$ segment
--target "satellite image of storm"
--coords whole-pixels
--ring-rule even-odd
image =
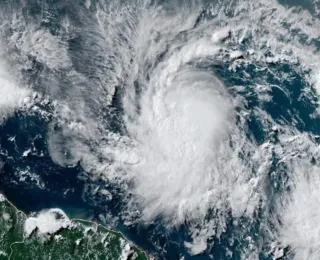
[[[0,260],[283,260],[320,260],[320,0],[0,0]]]

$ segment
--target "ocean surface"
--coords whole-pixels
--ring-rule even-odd
[[[0,191],[17,207],[28,214],[51,208],[60,208],[70,217],[93,220],[118,230],[157,259],[311,259],[320,259],[319,243],[320,149],[320,53],[320,36],[319,5],[317,1],[232,0],[212,1],[161,1],[139,0],[130,1],[74,0],[0,1]]]

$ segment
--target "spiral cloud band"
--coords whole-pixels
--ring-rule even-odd
[[[24,19],[27,7],[14,6],[1,12],[2,21],[0,42],[12,55],[0,52],[5,65],[0,68],[1,91],[11,93],[0,97],[0,116],[12,113],[19,106],[26,112],[42,116],[48,123],[46,140],[52,161],[62,167],[81,166],[90,185],[97,186],[89,196],[93,198],[102,193],[107,201],[118,200],[119,206],[115,219],[127,226],[164,227],[168,233],[183,229],[183,245],[191,255],[211,253],[215,246],[223,248],[226,257],[237,259],[257,259],[262,255],[271,259],[319,259],[319,229],[316,224],[320,216],[318,208],[319,154],[319,50],[320,26],[316,0],[307,10],[299,6],[284,6],[275,1],[218,1],[210,3],[206,1],[89,1],[77,3],[77,11],[66,12],[64,18],[58,21],[42,11],[40,22],[36,19]],[[73,9],[67,1],[57,7],[58,11]],[[15,71],[14,76],[8,78],[7,71]],[[44,28],[49,22],[55,30]]]

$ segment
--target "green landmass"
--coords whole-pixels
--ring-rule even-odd
[[[101,259],[124,260],[128,259],[147,260],[148,256],[141,250],[128,241],[121,233],[110,230],[96,223],[79,219],[71,220],[71,226],[59,229],[55,234],[46,234],[40,235],[36,230],[29,235],[26,235],[24,226],[27,217],[23,212],[19,211],[6,199],[0,193],[0,260],[10,259],[15,260],[47,260],[90,259]]]

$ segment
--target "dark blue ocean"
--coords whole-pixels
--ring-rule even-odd
[[[45,209],[57,207],[65,211],[70,218],[81,218],[96,221],[120,231],[136,244],[159,259],[225,259],[241,259],[241,253],[247,242],[244,235],[238,236],[239,232],[232,224],[233,220],[230,214],[228,220],[227,231],[218,239],[213,238],[208,242],[212,245],[204,253],[197,256],[191,256],[183,243],[190,240],[187,224],[171,230],[162,225],[160,218],[146,227],[142,222],[127,227],[120,216],[124,206],[123,195],[118,188],[103,180],[90,178],[90,174],[83,169],[80,163],[63,167],[53,161],[48,150],[48,131],[55,119],[53,116],[44,116],[39,112],[26,111],[22,109],[14,112],[0,124],[0,162],[2,166],[0,172],[0,191],[19,209],[27,213],[37,212]],[[213,72],[228,88],[231,96],[240,95],[231,86],[247,86],[262,78],[272,85],[281,86],[289,96],[274,86],[268,94],[272,97],[270,102],[261,103],[256,93],[250,88],[244,88],[241,94],[246,101],[246,110],[251,111],[258,107],[280,124],[286,124],[314,136],[320,135],[320,118],[311,116],[316,112],[316,106],[310,102],[310,98],[305,92],[305,88],[310,86],[305,77],[292,68],[292,64],[268,64],[268,70],[257,70],[258,65],[254,64],[237,68],[237,74],[227,70],[232,61],[200,64],[201,69]],[[77,23],[83,28],[83,32],[66,39],[67,47],[74,65],[84,74],[92,74],[91,81],[99,80],[99,64],[92,64],[91,57],[98,54],[89,48],[96,43],[90,37],[91,32],[84,29],[93,15],[84,15],[85,12],[93,12],[98,1],[91,1],[91,10],[84,8],[84,1],[32,0],[28,1],[0,1],[3,23],[10,23],[13,15],[16,11],[22,9],[21,13],[26,21],[30,21],[53,35],[60,34],[64,28],[60,23],[66,16],[73,23]],[[44,86],[41,78],[50,76],[50,69],[30,53],[27,57],[29,63],[28,68],[19,69],[27,84],[41,93],[47,94],[49,86]],[[258,145],[266,142],[277,143],[277,131],[269,132],[264,129],[260,119],[252,112],[246,119],[248,138],[253,138]],[[267,183],[269,198],[267,210],[273,212],[273,203],[283,191],[281,187],[273,184],[285,182],[288,177],[285,171],[276,169],[277,162],[282,158],[274,157]],[[115,93],[113,102],[109,108],[113,113],[107,115],[110,129],[115,132],[121,132],[118,119],[123,112],[121,106],[121,89]],[[255,221],[247,232],[253,239],[263,241],[259,218],[262,213],[258,211]],[[93,195],[96,187],[107,187],[112,194],[112,200],[107,201],[101,194]],[[313,6],[308,3],[302,4],[298,1],[281,1],[281,4],[287,4],[291,6],[299,5],[313,12]],[[269,260],[273,259],[267,252],[267,246],[262,245],[259,259]],[[66,88],[72,85],[72,79],[64,79],[64,70],[59,76]],[[20,51],[10,47],[15,52],[9,62],[13,64],[19,60]],[[51,101],[40,108],[50,114],[53,106]],[[206,19],[206,3],[203,10],[199,15],[198,23]],[[275,77],[279,71],[287,73],[290,77],[290,81],[280,77]],[[83,51],[85,42],[89,46],[87,56]],[[233,252],[232,258],[226,256],[227,248]],[[242,41],[241,48],[246,49],[247,41]],[[235,238],[231,248],[229,242],[231,238]],[[276,171],[278,175],[271,175],[271,171]],[[249,220],[242,218],[243,224]],[[79,56],[78,48],[83,49]],[[183,5],[184,1],[176,1]],[[67,31],[62,35],[68,35]],[[316,140],[320,145],[320,139]]]

